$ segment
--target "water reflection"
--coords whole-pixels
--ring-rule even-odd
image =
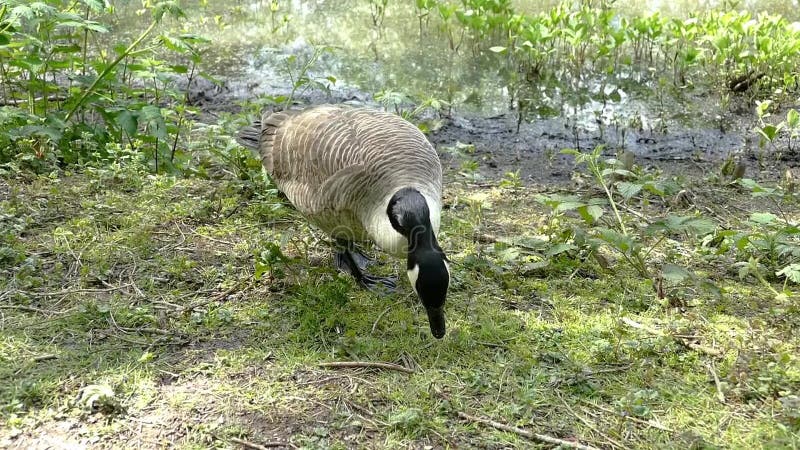
[[[289,1],[271,0],[227,2],[202,0],[187,3],[188,19],[167,26],[208,36],[213,42],[205,58],[207,72],[230,79],[234,96],[246,97],[262,94],[287,95],[292,89],[286,59],[293,55],[299,59],[308,58],[319,44],[330,46],[331,51],[322,55],[307,74],[313,79],[336,79],[330,88],[338,100],[356,99],[363,100],[380,91],[398,91],[417,98],[438,98],[455,104],[461,114],[493,115],[506,112],[511,108],[522,110],[527,119],[568,113],[584,127],[594,129],[601,125],[644,117],[646,121],[661,120],[685,120],[695,113],[696,99],[677,96],[653,98],[653,87],[642,83],[637,74],[615,77],[611,92],[606,80],[578,80],[566,90],[551,80],[539,80],[529,85],[511,81],[518,75],[505,56],[483,51],[487,43],[474,43],[460,30],[444,30],[434,19],[424,25],[412,1],[389,1],[382,16],[368,0],[343,0]],[[613,2],[616,9],[630,13],[648,13],[657,10],[677,16],[718,6],[723,2],[714,0],[698,1],[679,0],[670,2],[656,0],[647,2],[623,1]],[[798,0],[748,0],[740,4],[754,11],[766,10],[792,17],[798,17]],[[550,9],[557,1],[528,1],[514,2],[518,10],[532,13]],[[119,30],[134,26],[138,22],[130,20],[135,6],[119,7]],[[677,116],[664,111],[681,111]],[[700,102],[708,109],[709,102]]]

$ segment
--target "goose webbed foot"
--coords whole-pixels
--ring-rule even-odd
[[[361,277],[356,279],[361,287],[371,290],[381,290],[381,289],[392,292],[397,288],[397,277],[381,277],[368,274],[362,272]]]
[[[364,272],[364,270],[371,262],[371,260],[353,247],[352,244],[340,242],[337,250],[335,254],[335,264],[339,270],[349,273],[354,277],[361,287],[372,290],[382,289],[392,291],[397,287],[397,279],[394,277],[379,277]]]

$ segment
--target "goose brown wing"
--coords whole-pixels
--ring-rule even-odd
[[[261,124],[260,150],[263,164],[278,186],[301,212],[314,215],[324,210],[342,211],[371,208],[400,187],[409,186],[418,187],[438,198],[441,193],[441,166],[435,151],[416,127],[394,114],[363,108],[355,108],[342,105],[323,105],[301,111],[287,111],[265,115]]]

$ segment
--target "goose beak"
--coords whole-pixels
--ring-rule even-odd
[[[446,332],[445,317],[443,308],[426,308],[431,332],[434,337],[438,339],[443,338]]]

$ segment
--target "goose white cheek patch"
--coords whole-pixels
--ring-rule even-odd
[[[416,295],[417,294],[418,295],[416,286],[416,282],[419,274],[419,265],[415,265],[412,269],[407,271],[408,277],[411,285]]]

